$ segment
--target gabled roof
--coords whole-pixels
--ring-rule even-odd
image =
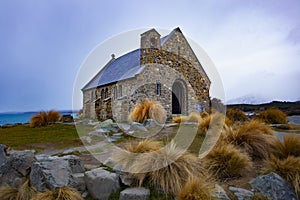
[[[137,49],[124,55],[116,59],[112,59],[93,79],[82,88],[82,90],[86,90],[97,87],[97,86],[101,86],[113,83],[130,78],[131,78],[140,73],[142,68],[140,66],[140,49]]]

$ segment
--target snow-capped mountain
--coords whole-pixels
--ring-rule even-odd
[[[268,103],[272,101],[264,97],[257,95],[253,95],[249,94],[249,95],[242,96],[237,98],[231,99],[227,101],[226,102],[227,105],[234,104],[257,104]]]

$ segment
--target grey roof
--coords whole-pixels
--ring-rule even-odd
[[[86,90],[97,87],[97,86],[101,86],[117,82],[123,80],[131,78],[142,72],[143,67],[140,67],[140,49],[137,49],[124,55],[116,59],[110,61],[92,80],[84,86],[82,90]]]

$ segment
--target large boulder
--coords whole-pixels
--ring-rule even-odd
[[[84,171],[83,165],[78,157],[73,155],[69,156],[60,157],[54,156],[40,155],[36,157],[37,161],[33,163],[31,171],[30,176],[31,185],[37,188],[38,191],[44,191],[51,188],[56,187],[70,186],[81,190],[84,187],[80,181],[74,174],[83,173]]]
[[[33,163],[35,159],[34,156],[34,151],[29,150],[19,151],[8,151],[7,147],[4,145],[0,145],[0,186],[5,184],[18,188],[26,179],[29,175],[32,163]]]
[[[150,194],[150,190],[142,187],[138,188],[128,188],[124,190],[120,193],[120,197],[119,200],[147,200],[149,198]]]
[[[284,200],[288,199],[291,200],[297,200],[296,194],[295,193],[291,186],[282,178],[278,175],[272,172],[266,175],[263,175],[251,180],[250,183],[253,189],[259,193],[260,193],[264,195],[269,199]]]
[[[114,173],[112,173],[101,168],[97,168],[90,171],[85,172],[85,176],[84,177],[87,188],[89,193],[94,199],[101,200],[107,200],[112,193],[120,188],[118,175]]]

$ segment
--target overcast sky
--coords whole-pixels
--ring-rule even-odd
[[[194,1],[190,0],[154,1],[141,1],[133,0],[129,1],[67,0],[17,0],[0,0],[0,112],[58,109],[71,109],[73,88],[74,82],[82,64],[89,54],[96,46],[121,33],[144,28],[155,28],[169,30],[180,27],[185,35],[201,46],[214,63],[222,80],[227,100],[250,94],[276,100],[300,100],[300,0],[270,0],[266,1],[258,0],[226,0]]]

